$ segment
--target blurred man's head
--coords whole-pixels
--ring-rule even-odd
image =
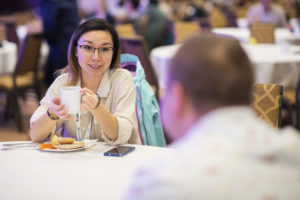
[[[162,107],[162,113],[164,125],[167,131],[173,139],[177,139],[194,123],[204,114],[216,108],[235,105],[249,105],[251,96],[251,89],[253,82],[253,77],[252,66],[245,52],[242,48],[237,40],[232,39],[211,34],[202,34],[193,37],[186,41],[177,52],[173,58],[169,70],[167,87]]]

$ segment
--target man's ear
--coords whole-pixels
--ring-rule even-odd
[[[187,98],[185,93],[184,90],[183,86],[179,83],[178,82],[173,84],[171,89],[172,89],[173,96],[174,100],[173,98],[174,106],[173,104],[174,114],[178,117],[183,117],[185,115],[187,103]]]

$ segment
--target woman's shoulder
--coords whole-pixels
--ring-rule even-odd
[[[54,87],[61,87],[67,85],[68,77],[68,73],[64,73],[60,75],[54,80],[54,81],[51,86]]]
[[[65,83],[62,85],[65,85],[67,83],[68,79],[68,73],[64,73],[62,74],[61,74],[57,77],[56,78],[53,83]]]
[[[133,79],[132,75],[131,74],[128,70],[120,68],[115,68],[117,69],[113,69],[110,71],[110,75],[112,80],[115,79]]]

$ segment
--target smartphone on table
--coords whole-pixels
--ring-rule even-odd
[[[119,146],[117,147],[116,147],[112,149],[105,152],[104,151],[104,156],[112,156],[121,157],[135,150],[135,147],[125,146]]]

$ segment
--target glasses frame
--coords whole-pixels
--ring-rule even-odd
[[[96,48],[89,45],[78,45],[80,44],[77,45],[83,53],[84,54],[87,56],[91,57],[92,56],[95,54],[96,50],[98,50],[98,55],[99,53],[100,57],[105,58],[111,57],[113,55],[114,51],[115,48],[112,46],[105,46]],[[112,51],[111,55],[108,55],[104,56],[100,49],[102,49],[103,48],[108,48],[112,49]],[[91,54],[87,51],[86,51],[81,47],[90,47],[92,49]]]

